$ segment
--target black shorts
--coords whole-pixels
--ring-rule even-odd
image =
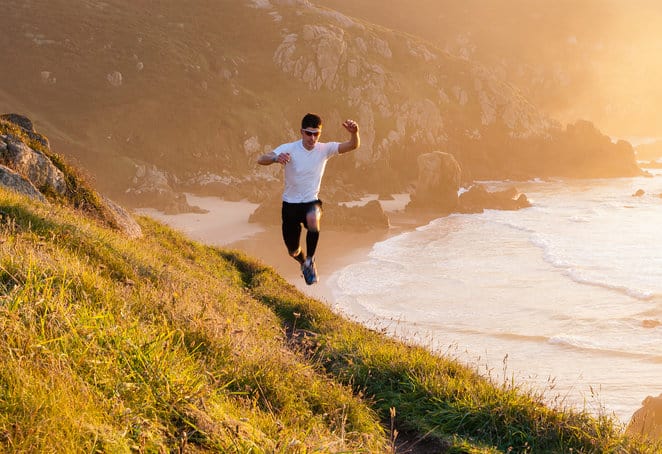
[[[321,210],[322,204],[322,200],[314,200],[314,201],[302,203],[290,203],[283,201],[282,208],[282,235],[289,252],[294,252],[299,248],[302,225],[308,229],[306,218],[308,213],[318,208]]]

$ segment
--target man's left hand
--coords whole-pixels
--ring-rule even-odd
[[[348,119],[342,124],[345,129],[349,132],[353,134],[353,133],[357,133],[359,129],[358,125],[354,120]]]

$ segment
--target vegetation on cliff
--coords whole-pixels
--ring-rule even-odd
[[[145,236],[136,240],[95,223],[68,206],[41,203],[0,188],[0,425],[0,445],[5,452],[166,452],[375,452],[623,452],[654,452],[654,448],[627,440],[614,420],[585,412],[545,406],[541,397],[512,383],[493,383],[464,366],[419,347],[407,345],[338,316],[320,302],[306,297],[265,265],[238,252],[204,246],[146,218],[138,219]]]
[[[29,151],[45,156],[44,164],[39,168],[38,164],[30,163],[31,173],[48,173],[47,167],[51,166],[61,172],[64,185],[62,189],[58,191],[50,184],[44,184],[37,188],[45,197],[57,203],[66,205],[77,209],[89,216],[111,227],[117,227],[117,222],[98,193],[89,183],[77,167],[69,165],[63,157],[51,150],[48,139],[34,130],[31,120],[26,117],[15,114],[5,114],[0,117],[0,135],[11,137],[15,140],[29,147]],[[1,156],[0,161],[4,166],[5,156]],[[34,161],[34,159],[23,157],[22,159],[28,161]],[[27,180],[32,179],[27,175],[22,176]]]

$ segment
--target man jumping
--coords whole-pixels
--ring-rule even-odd
[[[282,210],[282,233],[289,255],[299,262],[306,284],[311,285],[318,281],[314,257],[319,238],[322,202],[318,197],[327,161],[334,156],[357,149],[360,145],[359,128],[356,122],[348,119],[342,125],[350,134],[350,139],[342,143],[336,142],[320,143],[319,139],[322,131],[322,118],[316,114],[308,113],[301,120],[301,140],[280,145],[274,150],[259,157],[257,162],[262,165],[270,165],[276,163],[284,165],[284,186]],[[306,229],[306,255],[300,247],[300,237],[303,225]]]

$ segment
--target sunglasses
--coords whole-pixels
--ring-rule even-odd
[[[320,131],[311,131],[304,129],[302,129],[302,133],[303,132],[308,136],[312,136],[316,137],[320,135]]]

